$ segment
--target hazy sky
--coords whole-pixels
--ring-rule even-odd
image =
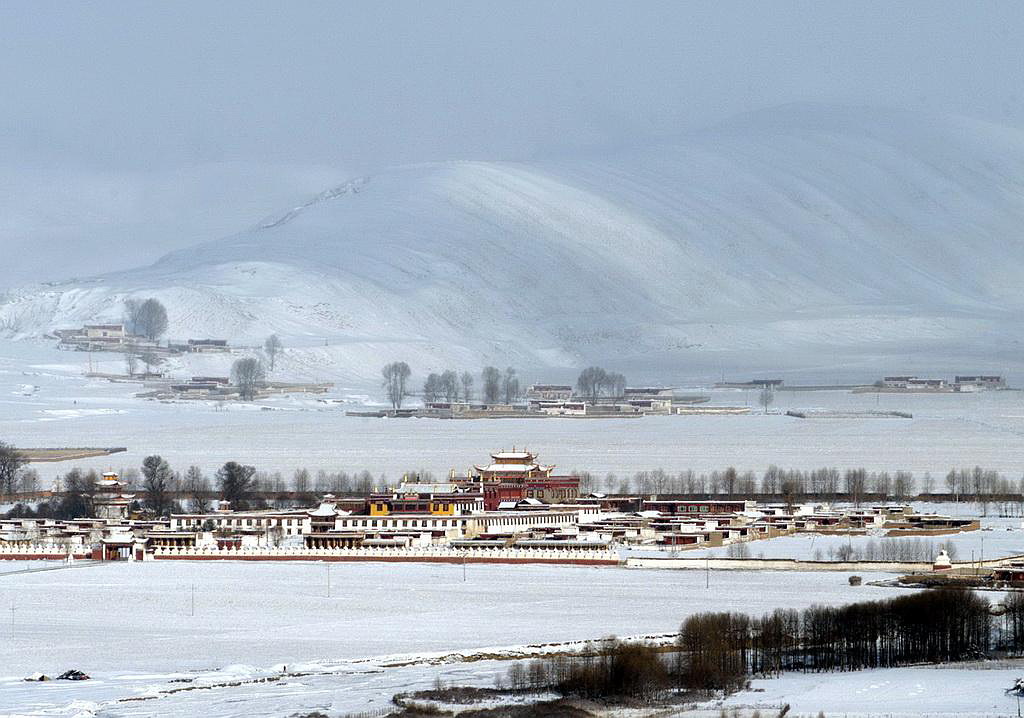
[[[795,101],[868,104],[967,114],[1007,124],[1024,125],[1022,38],[1024,34],[1024,2],[899,2],[600,3],[596,2],[127,2],[57,3],[4,1],[0,8],[0,245],[16,256],[0,285],[128,266],[153,259],[168,249],[232,233],[337,181],[392,164],[457,158],[526,159],[602,147],[648,143],[744,111]],[[51,252],[61,250],[76,271],[55,271]]]

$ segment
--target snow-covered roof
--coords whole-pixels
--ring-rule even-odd
[[[493,463],[486,466],[474,466],[478,471],[489,472],[514,472],[545,471],[554,468],[537,464],[517,464]]]
[[[310,516],[315,516],[319,517],[324,516],[333,516],[338,515],[334,504],[330,503],[321,503],[316,509],[308,512]]]
[[[499,452],[491,455],[494,459],[528,459],[533,455],[525,451],[512,451],[510,452]]]
[[[429,483],[407,482],[399,485],[398,490],[399,493],[455,493],[458,487],[455,483]]]

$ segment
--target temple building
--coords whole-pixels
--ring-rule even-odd
[[[92,500],[95,516],[100,519],[127,519],[129,515],[129,506],[135,494],[123,493],[128,484],[119,480],[118,474],[114,472],[104,472],[100,480],[96,482],[94,494]]]
[[[539,464],[536,454],[525,450],[517,450],[501,451],[491,455],[492,462],[486,466],[474,465],[475,478],[482,486],[485,510],[497,510],[500,505],[530,499],[534,499],[547,503],[575,500],[579,495],[579,479],[575,476],[552,476],[554,466]]]

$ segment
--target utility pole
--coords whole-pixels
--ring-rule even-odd
[[[709,557],[706,557],[706,589],[709,588],[710,574],[709,561]]]
[[[13,601],[10,608],[11,622],[11,638],[13,642],[15,635],[15,606]]]
[[[190,608],[190,614],[193,618],[195,614],[195,585],[194,582],[191,586],[190,597],[191,595]]]
[[[329,561],[326,564],[327,592],[327,598],[331,598],[331,565]]]
[[[463,555],[462,565],[463,571],[463,582],[465,583],[467,579],[466,576],[466,555],[464,552]]]

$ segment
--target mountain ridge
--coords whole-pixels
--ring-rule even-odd
[[[19,289],[0,308],[0,317],[10,336],[29,337],[80,321],[116,319],[125,296],[158,296],[169,305],[172,336],[214,335],[252,344],[273,330],[297,347],[323,343],[337,348],[331,364],[340,375],[368,378],[381,361],[406,355],[423,369],[498,363],[564,371],[592,362],[619,363],[636,372],[663,375],[692,371],[893,362],[926,350],[942,361],[1010,362],[1023,331],[1016,283],[1024,266],[1024,133],[987,123],[876,109],[792,105],[745,115],[658,147],[536,162],[458,161],[401,167],[339,183],[293,209],[270,215],[247,231],[170,253],[149,266],[56,287]]]

